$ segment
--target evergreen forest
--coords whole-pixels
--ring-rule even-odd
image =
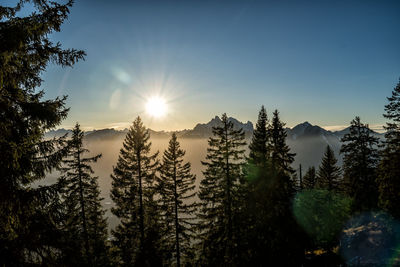
[[[43,73],[51,63],[63,68],[70,68],[86,59],[85,51],[68,48],[50,38],[49,34],[60,31],[60,27],[68,17],[73,1],[63,3],[41,0],[24,0],[12,7],[0,6],[0,266],[278,266],[400,266],[400,82],[396,85],[383,108],[383,116],[386,121],[384,139],[380,140],[373,135],[369,125],[356,115],[350,123],[350,129],[341,140],[342,146],[343,165],[339,166],[331,147],[327,146],[320,165],[311,167],[298,174],[293,163],[295,156],[286,143],[285,125],[278,111],[261,106],[250,142],[246,142],[244,130],[235,128],[225,112],[221,118],[222,124],[213,128],[213,135],[208,140],[207,153],[201,164],[205,167],[201,178],[193,174],[191,163],[185,160],[185,153],[176,134],[172,134],[165,151],[152,154],[150,132],[139,115],[133,119],[109,178],[112,182],[111,197],[114,205],[110,211],[118,218],[118,225],[109,231],[96,174],[92,168],[103,155],[88,156],[88,150],[83,142],[84,132],[77,122],[71,134],[45,140],[44,134],[60,125],[68,117],[67,95],[45,100],[41,86]],[[55,171],[61,174],[55,184],[37,186],[33,185]],[[27,1],[35,6],[36,12],[24,17],[16,15]]]

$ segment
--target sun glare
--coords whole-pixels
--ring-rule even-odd
[[[166,115],[167,110],[167,106],[165,101],[163,98],[155,96],[156,97],[152,97],[149,99],[148,100],[146,104],[146,110],[148,114],[154,117],[161,117],[165,115]]]

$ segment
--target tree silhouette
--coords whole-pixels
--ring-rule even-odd
[[[231,266],[235,264],[234,244],[236,239],[233,219],[235,210],[236,193],[244,162],[244,150],[243,148],[246,144],[244,140],[244,133],[242,129],[237,130],[233,128],[233,124],[224,113],[221,119],[223,124],[217,127],[213,127],[213,137],[209,137],[206,161],[201,163],[207,168],[203,173],[204,177],[200,184],[199,196],[200,202],[199,224],[201,247],[201,264],[210,266],[221,265],[229,265]]]
[[[384,148],[382,152],[382,157],[379,168],[379,206],[388,212],[393,216],[398,219],[400,218],[400,209],[398,204],[400,200],[400,179],[399,181],[400,173],[400,98],[400,81],[392,92],[392,96],[388,98],[389,103],[385,107],[385,114],[383,115],[388,121],[384,127],[386,131],[385,135]]]
[[[311,189],[315,188],[317,180],[316,171],[315,167],[311,166],[313,167],[309,167],[306,173],[303,178],[303,188],[306,189]]]
[[[73,244],[77,244],[77,250],[73,250],[70,255],[66,254],[65,261],[76,260],[78,261],[69,263],[76,265],[105,266],[108,258],[106,245],[107,233],[107,223],[104,217],[105,212],[102,207],[99,187],[97,181],[98,177],[92,177],[93,171],[89,164],[96,162],[101,156],[101,154],[91,157],[84,157],[84,154],[90,152],[83,147],[83,134],[78,123],[73,130],[71,140],[68,141],[68,151],[67,158],[63,160],[63,167],[61,168],[63,175],[59,180],[61,187],[61,191],[65,207],[65,229],[70,235],[69,243]],[[76,257],[81,254],[83,257]]]
[[[163,160],[160,170],[159,186],[161,194],[160,202],[162,207],[161,212],[164,226],[168,229],[165,235],[164,233],[164,238],[167,242],[171,251],[175,250],[176,262],[176,266],[181,266],[181,253],[185,256],[185,261],[190,262],[193,258],[193,252],[191,248],[191,244],[194,240],[195,234],[194,224],[196,208],[196,203],[193,202],[196,176],[191,173],[191,163],[183,163],[183,158],[186,152],[181,149],[175,133],[173,133],[168,146],[167,150],[164,151]]]
[[[258,121],[257,119],[256,127],[253,133],[252,140],[249,146],[250,151],[249,154],[249,160],[251,164],[262,167],[266,167],[267,161],[270,157],[268,148],[269,142],[269,137],[267,129],[268,129],[268,123],[267,114],[264,106],[262,106],[258,116]]]
[[[159,265],[161,260],[159,243],[160,239],[159,232],[159,222],[157,206],[154,196],[156,194],[155,185],[155,181],[156,169],[158,168],[157,153],[150,155],[151,142],[148,141],[150,137],[149,132],[144,126],[140,118],[139,116],[130,127],[123,143],[117,163],[113,170],[112,181],[111,197],[116,206],[112,208],[112,213],[120,219],[120,223],[113,232],[114,239],[114,244],[117,249],[117,263],[126,266],[134,265],[145,266],[150,266]]]
[[[286,143],[287,134],[284,128],[285,124],[280,120],[278,110],[274,110],[273,116],[269,130],[269,136],[271,155],[271,159],[272,167],[277,170],[283,170],[291,175],[295,172],[291,166],[292,162],[293,164],[295,153],[290,153],[290,149]]]
[[[371,210],[377,206],[377,198],[378,194],[376,181],[377,177],[376,167],[377,167],[379,157],[377,147],[379,140],[378,138],[373,136],[371,131],[367,125],[361,123],[360,118],[356,117],[351,123],[350,129],[349,133],[345,134],[341,140],[343,143],[342,147],[340,151],[344,156],[343,165],[344,181],[348,195],[353,198],[353,210],[360,211]]]
[[[326,189],[329,191],[335,190],[337,191],[341,189],[341,182],[340,178],[341,170],[337,165],[337,159],[336,159],[333,151],[329,145],[326,148],[321,164],[318,171],[317,178],[318,179],[317,184],[318,188]]]
[[[54,44],[50,38],[51,33],[60,31],[60,26],[68,16],[72,1],[63,4],[45,1],[32,1],[34,12],[22,18],[20,11],[24,3],[31,1],[19,1],[14,7],[0,6],[0,132],[0,177],[0,265],[15,266],[34,264],[44,264],[57,265],[61,234],[55,225],[58,218],[58,190],[57,185],[38,187],[32,187],[32,183],[44,178],[47,173],[60,166],[61,159],[65,153],[63,139],[42,140],[44,133],[58,125],[66,117],[68,110],[65,106],[65,97],[48,100],[43,100],[44,92],[39,90],[42,80],[40,76],[50,62],[63,66],[72,66],[79,60],[83,59],[85,52],[72,49],[63,50],[60,43]]]

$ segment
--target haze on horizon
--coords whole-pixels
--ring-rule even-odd
[[[376,129],[385,122],[381,115],[388,96],[399,79],[400,65],[399,35],[400,21],[400,1],[206,1],[202,2],[166,1],[86,1],[76,1],[68,20],[62,27],[62,31],[52,36],[66,47],[73,47],[86,50],[86,61],[77,63],[71,70],[51,66],[42,74],[45,81],[42,85],[48,98],[64,95],[69,95],[67,104],[71,109],[68,117],[60,127],[71,128],[78,120],[84,129],[125,128],[140,114],[147,127],[156,130],[179,130],[193,127],[198,123],[205,123],[215,116],[224,113],[239,120],[255,122],[259,108],[263,103],[270,115],[276,107],[289,128],[305,121],[330,129],[345,128],[356,115]],[[156,119],[145,112],[147,100],[155,95],[164,98],[168,108],[166,115]]]

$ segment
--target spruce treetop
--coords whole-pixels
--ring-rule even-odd
[[[330,191],[333,190],[339,190],[340,188],[340,179],[341,169],[335,164],[337,164],[337,160],[331,147],[328,145],[326,148],[321,164],[318,171],[318,187],[326,189]]]
[[[268,142],[269,138],[268,133],[268,120],[266,111],[263,105],[258,116],[258,120],[256,124],[256,129],[254,130],[252,140],[249,146],[250,149],[249,158],[252,163],[258,165],[265,166],[269,157],[268,152]]]
[[[295,153],[290,153],[290,147],[286,144],[286,140],[287,134],[284,128],[285,124],[280,119],[278,110],[273,111],[273,116],[269,131],[270,136],[269,136],[271,155],[272,166],[277,170],[282,170],[287,172],[292,175],[295,172],[291,166],[294,160]]]
[[[355,164],[364,165],[361,167],[368,167],[372,168],[376,167],[378,160],[378,152],[376,148],[379,143],[379,139],[372,135],[372,131],[367,124],[361,123],[360,117],[357,116],[351,121],[351,125],[348,133],[343,136],[341,140],[343,143],[340,152],[344,154],[344,169],[351,166]]]
[[[386,131],[385,136],[384,147],[381,154],[381,159],[379,169],[379,206],[388,212],[393,216],[398,219],[400,218],[400,209],[397,207],[400,200],[399,194],[400,190],[400,184],[399,180],[400,174],[400,99],[400,80],[392,92],[392,96],[387,98],[389,102],[385,107],[385,114],[382,115],[388,120],[384,128]]]
[[[385,145],[386,143],[386,149],[392,151],[390,152],[395,152],[400,153],[398,148],[400,147],[400,80],[392,92],[392,96],[387,98],[389,102],[385,107],[385,114],[383,114],[384,118],[389,120],[384,127],[386,131],[385,136],[386,140]]]
[[[349,133],[345,134],[341,140],[343,143],[340,152],[344,155],[343,160],[344,184],[348,195],[354,199],[353,208],[358,211],[369,210],[376,207],[377,201],[376,168],[378,163],[379,155],[377,147],[379,143],[379,139],[373,135],[367,124],[363,124],[358,116],[351,121]]]
[[[309,167],[306,173],[303,178],[303,187],[306,189],[311,189],[315,188],[317,180],[316,170],[314,166],[310,167]]]

